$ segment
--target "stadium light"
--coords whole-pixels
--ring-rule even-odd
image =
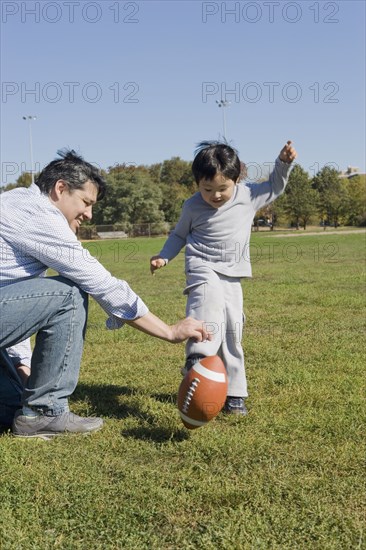
[[[31,179],[32,185],[34,182],[34,172],[33,155],[32,134],[31,128],[31,124],[32,120],[36,120],[36,116],[31,115],[27,115],[22,117],[24,121],[28,120],[29,132],[29,145],[30,149],[31,173]]]
[[[226,123],[225,108],[228,107],[231,103],[231,102],[224,100],[221,99],[220,101],[216,100],[218,107],[222,108],[223,118],[223,136],[226,141]]]

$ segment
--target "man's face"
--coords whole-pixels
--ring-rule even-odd
[[[58,180],[50,196],[50,200],[64,215],[68,222],[70,227],[75,234],[83,221],[90,220],[92,219],[92,206],[96,203],[98,191],[96,186],[90,181],[86,182],[81,189],[70,190],[66,182],[62,180]]]
[[[219,208],[229,200],[230,200],[233,194],[235,186],[235,182],[230,179],[226,179],[221,173],[217,173],[212,180],[208,180],[204,179],[200,180],[198,187],[202,197],[204,201],[214,208]]]

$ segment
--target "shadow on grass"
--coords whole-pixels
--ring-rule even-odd
[[[174,394],[168,393],[153,393],[152,392],[151,397],[157,401],[164,403],[171,404],[175,406],[177,401],[177,395],[175,392]]]
[[[157,443],[176,442],[181,442],[189,439],[189,433],[182,429],[174,430],[168,429],[161,427],[141,427],[121,431],[121,434],[125,437],[130,437],[136,439]]]
[[[130,387],[109,385],[91,385],[80,383],[77,387],[70,400],[73,401],[84,401],[91,404],[97,415],[101,415],[105,417],[118,418],[125,418],[131,415],[134,416],[141,416],[141,412],[138,407],[119,403],[119,398],[122,396],[131,396],[135,395],[139,392]]]
[[[189,438],[189,433],[183,429],[177,429],[165,428],[162,426],[156,426],[156,418],[149,412],[143,411],[137,405],[121,404],[120,401],[121,396],[135,396],[142,395],[140,391],[130,387],[125,386],[103,385],[91,385],[79,383],[70,401],[84,401],[90,404],[97,415],[110,418],[121,419],[133,416],[143,421],[148,425],[124,430],[120,433],[125,437],[128,437],[156,443],[164,443],[169,441],[176,442],[184,441]],[[162,393],[153,393],[148,397],[163,403],[175,405],[176,401],[176,394]]]

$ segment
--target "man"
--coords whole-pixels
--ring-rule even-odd
[[[125,323],[152,336],[174,343],[194,338],[200,341],[210,338],[201,322],[187,318],[169,327],[151,312],[125,281],[115,278],[96,260],[91,257],[76,238],[77,229],[83,221],[92,219],[92,206],[105,195],[105,182],[98,170],[73,151],[60,153],[61,158],[53,161],[45,167],[31,188],[18,188],[1,194],[0,252],[1,256],[0,287],[0,425],[11,426],[14,434],[21,437],[40,437],[44,439],[67,432],[84,433],[101,429],[103,422],[99,417],[83,418],[69,412],[68,399],[75,389],[78,379],[87,319],[87,298],[89,294],[98,302],[108,315],[107,327],[111,329],[120,328]],[[37,333],[32,355],[30,375],[24,388],[14,365],[18,344]],[[59,275],[55,277],[43,277],[47,268],[53,268]],[[26,353],[21,350],[17,359],[19,364],[23,363],[21,355]]]

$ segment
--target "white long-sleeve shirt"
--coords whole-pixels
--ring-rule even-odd
[[[169,260],[173,259],[185,245],[186,271],[199,268],[204,264],[221,274],[234,277],[251,277],[252,273],[249,250],[251,228],[255,214],[259,209],[269,204],[284,192],[291,166],[277,158],[274,169],[271,174],[268,181],[261,183],[240,183],[235,186],[233,195],[230,200],[220,207],[215,208],[205,202],[199,191],[185,201],[180,218],[175,228],[168,238],[159,254],[163,258]]]
[[[96,300],[108,315],[107,328],[120,328],[126,320],[133,320],[146,314],[149,310],[142,300],[130,287],[127,282],[116,278],[95,258],[83,247],[70,228],[64,215],[34,183],[28,188],[18,188],[0,194],[0,287],[43,274],[47,268],[52,268],[61,275],[71,280]]]

